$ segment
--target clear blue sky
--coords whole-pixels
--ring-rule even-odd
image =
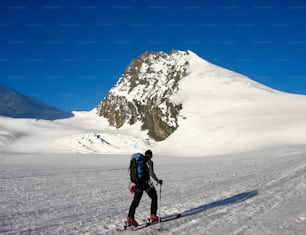
[[[168,52],[172,49],[185,50],[189,49],[208,61],[246,75],[259,82],[279,90],[306,95],[306,0],[281,0],[201,1],[187,0],[183,1],[147,0],[120,0],[115,1],[105,0],[43,0],[39,1],[19,0],[0,0],[0,83],[27,95],[36,97],[63,110],[90,110],[104,97],[106,93],[116,82],[132,58],[139,55],[143,52],[160,50]]]

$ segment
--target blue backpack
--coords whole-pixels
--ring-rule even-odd
[[[129,166],[130,174],[130,178],[131,182],[135,183],[135,184],[139,182],[144,182],[149,179],[149,171],[148,167],[146,163],[145,157],[143,154],[139,153],[136,153],[132,155],[130,162],[130,168]]]

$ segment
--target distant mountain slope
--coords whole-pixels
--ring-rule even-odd
[[[0,84],[0,115],[3,116],[17,118],[30,118],[50,120],[60,119],[65,118],[71,117],[74,115],[69,112],[64,112],[41,101],[32,97],[26,96],[19,93]]]

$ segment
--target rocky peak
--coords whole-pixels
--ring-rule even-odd
[[[102,116],[108,119],[110,125],[119,128],[126,124],[132,125],[138,121],[142,123],[142,130],[148,130],[148,135],[155,140],[160,141],[165,139],[178,128],[177,117],[183,105],[172,102],[170,97],[177,92],[179,88],[178,85],[180,80],[187,76],[188,72],[188,64],[189,52],[178,51],[172,50],[169,54],[162,52],[145,52],[138,57],[134,58],[125,70],[116,84],[107,94],[97,107],[97,113]]]

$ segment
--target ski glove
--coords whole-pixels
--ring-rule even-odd
[[[157,183],[161,185],[163,184],[163,182],[160,178]]]

